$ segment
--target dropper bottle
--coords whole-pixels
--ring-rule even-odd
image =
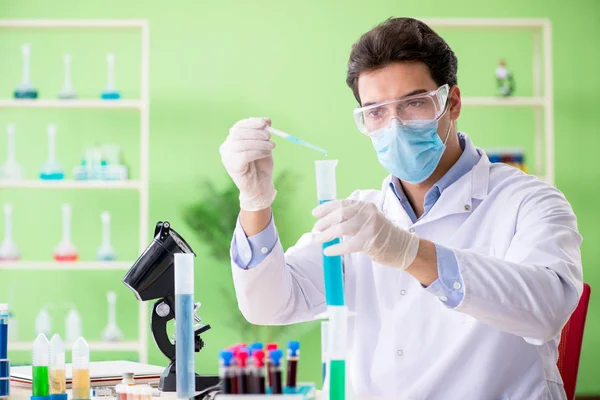
[[[35,340],[33,344],[32,359],[32,393],[31,400],[50,400],[49,385],[49,352],[50,354],[49,342],[46,336],[42,333],[40,333]]]
[[[49,373],[50,377],[50,394],[51,400],[67,400],[68,398],[66,392],[65,367],[65,346],[59,334],[54,334],[50,342],[50,369]]]
[[[89,354],[90,352],[89,346],[83,337],[79,337],[74,343],[72,353],[72,399],[81,400],[90,400]]]

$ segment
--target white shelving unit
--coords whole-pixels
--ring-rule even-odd
[[[462,97],[462,104],[466,106],[485,107],[526,107],[533,108],[535,125],[534,136],[534,154],[535,164],[532,172],[536,175],[550,184],[554,184],[555,173],[554,156],[554,115],[552,53],[552,39],[551,22],[547,19],[490,19],[480,18],[436,19],[424,18],[420,19],[433,28],[472,30],[519,30],[531,32],[533,39],[533,50],[532,54],[533,64],[533,95],[529,97]]]
[[[97,270],[101,271],[110,270],[122,270],[126,271],[130,269],[134,262],[134,261],[129,262],[117,261],[112,262],[92,261],[64,262],[57,262],[53,261],[45,262],[30,262],[24,261],[8,262],[0,261],[0,270],[52,270]]]
[[[142,187],[142,182],[138,180],[116,181],[85,181],[69,180],[53,181],[31,180],[25,180],[21,181],[0,181],[0,188],[41,189],[125,189],[138,190]]]
[[[147,246],[149,190],[149,25],[147,20],[0,20],[0,35],[4,29],[56,29],[76,31],[90,29],[94,30],[105,29],[136,30],[140,32],[141,59],[140,66],[140,98],[136,100],[111,100],[89,99],[60,100],[46,99],[24,100],[8,99],[0,100],[0,112],[6,108],[81,109],[100,109],[131,110],[139,112],[140,120],[139,140],[140,144],[140,178],[135,181],[125,181],[89,182],[68,180],[51,182],[43,181],[0,182],[0,189],[54,189],[85,190],[89,189],[124,190],[136,190],[139,194],[139,238],[138,247],[140,254]],[[69,263],[20,261],[13,263],[0,263],[0,270],[128,270],[134,262],[77,262]],[[138,351],[140,361],[144,363],[148,362],[148,338],[149,320],[147,304],[139,301],[138,312],[138,340],[130,342],[108,343],[90,342],[91,350],[102,351]],[[31,343],[13,342],[8,344],[10,350],[31,350]]]
[[[132,341],[130,342],[89,342],[90,350],[95,351],[139,351],[139,343],[136,341]],[[33,340],[30,342],[25,342],[21,341],[9,343],[9,350],[20,351],[31,351],[32,349]],[[73,344],[65,344],[66,350],[71,350]]]

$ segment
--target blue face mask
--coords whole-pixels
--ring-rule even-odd
[[[445,141],[442,142],[437,132],[439,120],[410,121],[405,125],[401,125],[397,119],[392,119],[391,124],[372,133],[372,141],[379,160],[383,167],[400,180],[412,183],[420,183],[429,178],[436,168],[445,150],[450,128],[449,126]]]

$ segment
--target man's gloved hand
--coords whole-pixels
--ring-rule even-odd
[[[345,236],[351,237],[339,244],[328,247],[323,253],[327,256],[333,256],[359,252],[363,252],[372,258],[375,262],[403,270],[407,268],[414,262],[419,246],[419,238],[415,235],[397,227],[383,215],[373,203],[351,200],[338,200],[325,203],[313,210],[313,215],[319,218],[314,228],[317,232],[316,239],[320,244]]]
[[[264,129],[271,124],[270,120],[265,118],[250,118],[238,122],[232,127],[226,140],[220,147],[220,152],[223,164],[239,190],[240,208],[246,211],[258,211],[270,207],[276,196],[276,191],[273,184],[273,164],[272,151],[275,145],[270,139],[270,133]]]

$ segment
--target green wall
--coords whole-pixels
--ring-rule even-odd
[[[384,175],[366,138],[357,133],[350,114],[355,102],[345,83],[345,67],[351,44],[365,31],[390,16],[457,17],[547,17],[553,25],[556,149],[556,183],[574,206],[585,241],[582,249],[586,282],[600,288],[598,215],[593,193],[600,174],[591,161],[597,153],[597,69],[600,59],[600,4],[596,1],[432,1],[428,2],[388,1],[193,1],[59,1],[3,0],[0,4],[0,19],[76,18],[147,18],[151,28],[151,125],[150,222],[167,218],[190,242],[198,254],[195,297],[203,303],[202,318],[214,327],[205,337],[208,346],[197,358],[199,371],[216,372],[218,348],[243,338],[226,321],[231,305],[224,304],[216,283],[229,284],[227,268],[208,257],[208,249],[197,241],[180,216],[184,206],[202,194],[201,179],[210,178],[220,185],[228,179],[220,163],[218,149],[234,121],[249,116],[270,116],[275,126],[293,133],[328,149],[339,160],[339,195],[347,195],[356,188],[378,188]],[[70,35],[64,32],[2,30],[0,34],[0,98],[8,98],[20,78],[19,44],[33,43],[32,78],[43,98],[53,98],[62,84],[61,53],[72,52],[74,84],[82,97],[96,97],[104,85],[104,55],[108,50],[117,53],[117,84],[128,99],[139,95],[137,34],[98,32]],[[73,236],[83,259],[91,259],[100,240],[100,212],[105,209],[113,212],[113,238],[122,260],[134,259],[137,254],[137,196],[132,192],[81,192],[0,190],[0,201],[15,203],[15,236],[27,260],[49,260],[60,233],[60,204],[66,200],[73,204]],[[52,303],[51,313],[58,332],[62,332],[67,303],[74,302],[84,315],[84,334],[95,341],[106,322],[105,291],[116,290],[119,295],[119,323],[130,340],[137,334],[136,301],[120,282],[123,272],[0,272],[0,300],[6,300],[12,287],[21,340],[32,338],[34,316],[43,304]],[[17,122],[18,159],[26,166],[28,178],[33,178],[45,157],[45,124],[58,123],[58,159],[69,168],[79,161],[83,147],[98,142],[118,142],[123,148],[134,177],[139,176],[138,119],[133,111],[109,111],[3,110],[0,114],[0,132],[8,122]],[[491,95],[495,92],[493,75],[498,59],[505,58],[516,76],[518,95],[531,95],[531,36],[521,32],[476,34],[440,31],[459,55],[459,82],[463,95]],[[477,109],[465,108],[458,125],[470,135],[478,146],[519,145],[531,152],[533,119],[531,110]],[[296,217],[285,233],[296,238],[314,223],[308,216],[315,199],[312,162],[317,155],[281,142],[275,153],[276,169],[289,168],[299,175],[296,197],[289,207]],[[600,393],[600,382],[594,374],[600,354],[600,296],[592,295],[578,385],[579,393]],[[319,380],[318,329],[303,335],[303,379]],[[163,357],[150,345],[151,362],[164,365]],[[14,352],[10,357],[23,363],[30,356]],[[135,359],[135,355],[93,355],[97,359],[117,356]]]

